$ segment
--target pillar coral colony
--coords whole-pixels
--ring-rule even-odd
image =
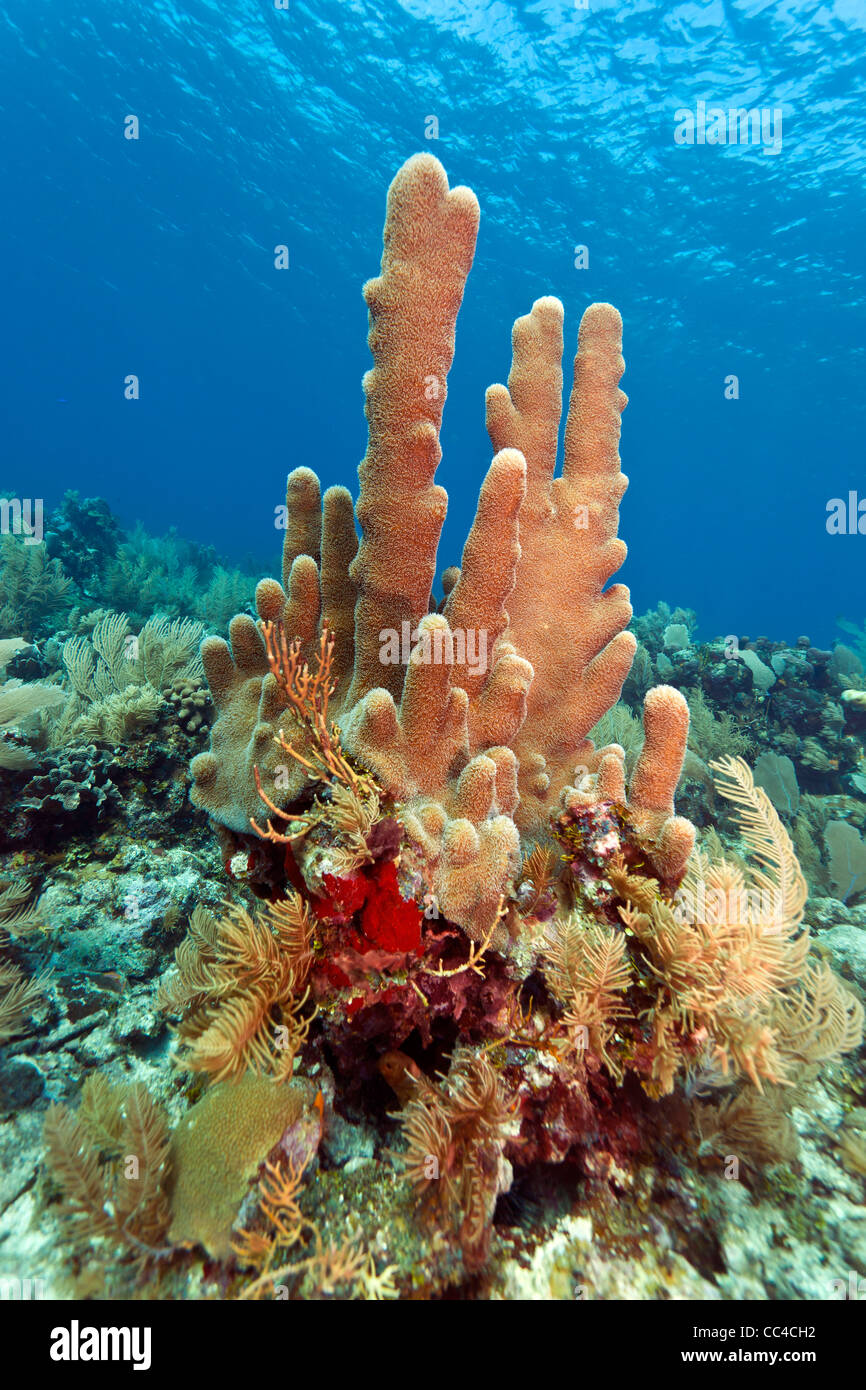
[[[761,145],[768,153],[779,154],[782,147],[782,110],[778,108],[724,108],[716,106],[707,107],[705,100],[698,100],[694,112],[689,108],[678,108],[674,114],[675,125],[674,142],[679,145]]]

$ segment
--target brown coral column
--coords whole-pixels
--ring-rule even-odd
[[[513,364],[507,386],[491,386],[487,396],[488,428],[494,448],[515,447],[525,455],[528,494],[520,512],[520,557],[515,588],[508,601],[510,624],[506,637],[535,670],[524,725],[515,742],[521,765],[521,805],[516,816],[522,829],[531,831],[545,822],[562,788],[570,782],[576,764],[594,756],[586,737],[593,725],[617,701],[634,652],[635,639],[624,630],[632,613],[627,589],[623,585],[604,586],[625,559],[626,547],[617,537],[618,505],[628,484],[619,462],[620,416],[627,398],[617,385],[623,371],[620,315],[610,304],[591,305],[581,322],[566,432],[563,476],[554,479],[560,408],[563,309],[558,300],[544,297],[513,328]]]
[[[380,631],[400,628],[405,619],[414,627],[429,608],[439,538],[446,511],[446,493],[432,481],[440,459],[439,431],[446,392],[446,378],[453,358],[455,324],[475,246],[480,211],[474,193],[462,186],[449,191],[444,169],[435,158],[425,153],[407,160],[389,188],[381,275],[367,283],[364,291],[370,314],[369,344],[375,363],[364,379],[369,437],[367,453],[359,468],[360,492],[357,513],[363,539],[350,573],[360,589],[355,622],[355,665],[348,703],[353,704],[379,685],[398,697],[404,673],[402,666],[379,664]]]
[[[671,686],[659,686],[650,690],[645,697],[643,718],[645,741],[630,783],[628,799],[629,811],[636,826],[647,840],[650,859],[666,880],[676,880],[682,873],[694,846],[695,830],[689,821],[674,815],[674,796],[684,762],[689,728],[689,707],[681,692]]]
[[[477,656],[479,637],[483,634],[484,648],[491,665],[494,645],[507,625],[508,615],[504,607],[513,589],[520,550],[518,539],[519,513],[525,497],[525,462],[518,450],[506,449],[495,456],[482,486],[474,522],[465,546],[459,576],[445,603],[444,612],[452,629],[474,634]],[[453,683],[464,688],[472,701],[477,697],[487,682],[488,668],[477,663],[475,669],[459,661],[454,668]]]

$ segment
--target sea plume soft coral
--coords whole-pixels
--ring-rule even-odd
[[[48,1171],[61,1196],[60,1212],[73,1246],[82,1251],[97,1238],[142,1260],[163,1255],[170,1213],[166,1192],[169,1175],[169,1130],[165,1113],[141,1084],[113,1084],[97,1074],[86,1080],[77,1114],[64,1105],[52,1105],[46,1114],[43,1130]]]
[[[296,893],[284,901],[264,905],[254,918],[241,905],[230,906],[218,921],[199,908],[193,915],[188,935],[175,952],[175,970],[162,983],[158,1000],[166,1011],[182,1014],[176,1029],[181,1043],[180,1063],[187,1069],[206,1073],[213,1081],[239,1078],[249,1069],[281,1080],[291,1076],[294,1058],[307,1035],[312,1011],[305,1010],[309,992],[303,987],[312,957],[310,946],[311,922],[308,909]]]
[[[26,1016],[43,998],[45,986],[50,976],[49,971],[28,979],[14,961],[0,959],[0,1043],[27,1031]],[[11,927],[19,930],[37,925],[39,921],[38,908],[31,903],[31,886],[14,879],[0,890],[0,947],[9,940],[4,928]]]
[[[67,638],[61,653],[73,697],[62,721],[48,727],[50,746],[93,740],[109,742],[133,741],[156,723],[168,699],[174,700],[177,680],[200,681],[202,669],[197,648],[205,631],[202,625],[186,619],[171,620],[159,614],[149,618],[136,637],[132,632],[127,614],[108,611],[99,613],[90,638],[79,636]]]
[[[583,919],[577,912],[552,924],[546,935],[543,948],[543,962],[545,977],[553,994],[565,1008],[563,1022],[569,1047],[579,1053],[589,1050],[603,1060],[615,1074],[619,1071],[615,1057],[608,1049],[618,1019],[628,1013],[621,997],[634,980],[626,954],[627,938],[609,924]]]
[[[654,1094],[669,1093],[680,1068],[704,1050],[725,1073],[748,1078],[760,1091],[763,1082],[790,1082],[796,1061],[827,1060],[860,1044],[864,1010],[826,966],[809,957],[809,933],[802,925],[807,888],[789,837],[766,793],[756,785],[743,759],[726,758],[715,764],[719,792],[734,803],[741,834],[756,864],[745,871],[726,858],[713,862],[699,853],[693,858],[677,903],[657,899],[646,912],[625,905],[619,911],[656,983],[655,1000],[646,1015],[650,1036],[651,1071],[646,1087]]]
[[[748,868],[720,854],[694,853],[676,898],[664,896],[658,881],[617,854],[605,870],[613,897],[593,914],[583,908],[557,917],[546,929],[540,948],[544,976],[557,1007],[544,1037],[560,1055],[602,1066],[619,1081],[627,1070],[636,1072],[651,1097],[670,1094],[680,1073],[685,1073],[687,1091],[700,1094],[701,1076],[732,1084],[745,1079],[761,1092],[766,1081],[784,1086],[796,1079],[802,1064],[831,1060],[859,1045],[864,1010],[825,964],[810,956],[810,933],[802,925],[807,889],[790,840],[772,804],[741,759],[727,758],[716,764],[719,793],[734,802],[742,836],[755,862]],[[616,905],[621,926],[604,917]]]
[[[718,1105],[705,1104],[696,1108],[695,1123],[701,1156],[714,1153],[727,1159],[731,1156],[741,1157],[750,1167],[757,1168],[795,1161],[798,1151],[797,1135],[791,1120],[784,1111],[785,1095],[777,1090],[764,1094],[748,1089],[722,1099]]]
[[[35,683],[23,683],[19,680],[11,680],[0,684],[0,770],[17,771],[31,766],[35,760],[34,755],[24,742],[10,743],[3,736],[4,731],[9,731],[38,711],[66,704],[67,698],[65,692],[58,687]]]
[[[26,1016],[41,1000],[48,977],[47,973],[30,979],[26,978],[21,970],[13,962],[0,960],[0,1043],[27,1031]]]
[[[16,536],[5,533],[0,536],[0,633],[19,632],[29,635],[40,626],[47,615],[70,605],[73,592],[72,580],[65,573],[59,560],[49,558],[46,545],[27,545],[26,541]]]
[[[437,1223],[456,1230],[467,1268],[476,1269],[486,1260],[496,1197],[510,1188],[513,1170],[503,1155],[514,1117],[504,1090],[489,1060],[482,1054],[460,1053],[454,1057],[448,1074],[439,1086],[419,1080],[416,1094],[405,1107],[401,1119],[407,1150],[398,1157],[409,1181],[417,1187],[425,1213]]]

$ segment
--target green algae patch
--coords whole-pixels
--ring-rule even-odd
[[[180,1245],[200,1244],[212,1257],[222,1260],[230,1259],[232,1227],[241,1204],[259,1168],[287,1131],[305,1115],[315,1099],[316,1087],[300,1079],[282,1085],[264,1077],[246,1074],[239,1082],[223,1082],[211,1087],[180,1121],[172,1137],[170,1151],[172,1177],[170,1187],[171,1214],[170,1241]]]

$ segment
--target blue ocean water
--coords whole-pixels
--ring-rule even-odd
[[[509,371],[511,323],[542,293],[561,297],[572,349],[581,312],[595,298],[615,302],[625,319],[624,467],[631,479],[620,526],[631,552],[622,574],[639,612],[660,599],[697,609],[701,631],[830,642],[838,614],[863,619],[865,536],[827,535],[827,501],[866,489],[863,374],[866,321],[862,259],[866,221],[866,8],[861,0],[665,4],[653,0],[511,3],[464,0],[306,0],[211,3],[4,0],[0,8],[0,103],[3,157],[3,484],[54,506],[67,488],[105,496],[124,521],[178,532],[275,573],[280,537],[272,529],[287,470],[302,464],[351,487],[366,443],[360,378],[369,364],[361,283],[378,270],[386,187],[407,155],[428,148],[444,163],[452,184],[469,183],[483,208],[478,250],[460,318],[443,435],[442,481],[451,495],[440,562],[457,562],[491,452],[484,428],[483,389]],[[773,144],[677,143],[678,112],[699,110],[756,108],[777,114]],[[289,246],[290,269],[274,269],[274,246]],[[128,374],[140,377],[140,400],[123,398]],[[130,114],[140,122],[137,141],[123,135]],[[575,246],[587,247],[588,268],[576,269]],[[738,378],[738,399],[725,399],[729,377]]]

